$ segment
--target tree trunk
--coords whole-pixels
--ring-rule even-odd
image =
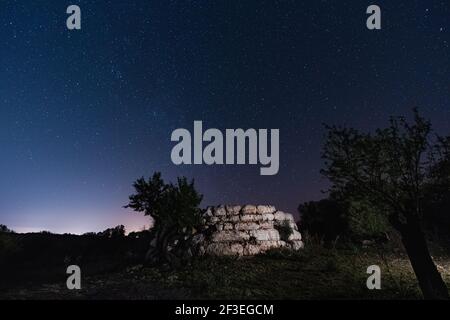
[[[414,220],[409,222],[400,229],[402,241],[410,260],[412,266],[418,280],[422,292],[425,299],[449,299],[448,289],[431,257],[425,237],[425,236],[418,222]]]

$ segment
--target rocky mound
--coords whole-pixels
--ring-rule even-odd
[[[194,237],[194,251],[199,255],[229,255],[246,256],[258,254],[273,248],[288,248],[297,250],[303,247],[303,243],[292,214],[282,212],[277,210],[274,206],[260,205],[230,206],[225,206],[208,207],[203,215],[203,225],[201,229]]]

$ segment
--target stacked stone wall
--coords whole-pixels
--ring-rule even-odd
[[[208,207],[203,215],[203,224],[202,228],[194,238],[194,242],[197,254],[202,255],[227,255],[246,256],[258,254],[274,248],[286,248],[297,250],[303,247],[302,238],[292,215],[278,210],[274,206],[260,205],[230,206],[225,206]]]

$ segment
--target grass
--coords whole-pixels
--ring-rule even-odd
[[[407,256],[401,252],[378,248],[347,247],[336,249],[330,249],[310,244],[303,250],[296,252],[281,250],[271,251],[263,255],[245,258],[221,257],[209,257],[197,258],[181,269],[167,272],[157,268],[146,268],[141,265],[135,265],[121,271],[84,277],[82,281],[83,289],[76,292],[65,289],[65,282],[34,286],[33,288],[16,288],[0,294],[0,298],[105,299],[281,299],[422,299],[421,294]],[[375,264],[381,268],[381,290],[368,290],[366,286],[367,274],[367,267]],[[437,266],[448,286],[450,286],[450,258],[441,252],[435,259]]]
[[[186,269],[172,274],[178,281],[173,286],[182,286],[190,289],[193,298],[210,299],[393,299],[414,299],[422,297],[416,283],[414,274],[406,257],[382,257],[376,250],[368,251],[358,251],[345,249],[337,250],[315,247],[298,252],[274,251],[257,257],[236,259],[230,258],[209,258],[195,261]],[[382,271],[382,290],[368,290],[366,286],[367,274],[367,267],[374,264],[379,265]]]

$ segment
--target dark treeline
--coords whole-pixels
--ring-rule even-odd
[[[66,267],[72,264],[82,265],[84,274],[89,275],[115,271],[131,264],[141,263],[149,244],[149,231],[135,232],[125,235],[125,226],[118,226],[96,233],[87,233],[82,235],[62,234],[56,234],[46,231],[35,233],[18,234],[4,227],[0,233],[0,275],[4,279],[0,279],[0,287],[4,287],[53,281],[63,281],[66,277]]]

